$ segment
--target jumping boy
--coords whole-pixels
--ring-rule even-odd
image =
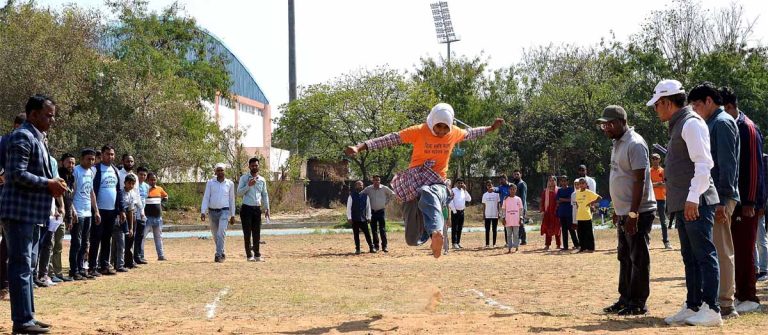
[[[393,178],[391,185],[398,198],[404,202],[403,207],[406,241],[410,245],[418,245],[421,236],[425,233],[432,237],[431,248],[432,254],[437,259],[440,255],[443,242],[442,231],[444,224],[442,209],[448,198],[448,189],[445,183],[451,153],[455,144],[468,140],[473,140],[499,128],[505,122],[498,117],[490,127],[481,127],[464,130],[452,125],[454,118],[453,108],[449,104],[440,103],[433,107],[424,124],[417,125],[346,148],[344,153],[351,157],[364,150],[376,150],[403,144],[413,144],[413,149],[409,168]]]

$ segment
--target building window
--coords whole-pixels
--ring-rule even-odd
[[[229,99],[221,97],[219,100],[219,104],[222,106],[229,108],[231,108],[233,107],[232,103]]]

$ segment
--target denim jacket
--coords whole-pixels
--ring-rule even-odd
[[[714,166],[711,171],[711,175],[720,200],[720,204],[724,205],[727,199],[735,200],[738,204],[740,201],[738,187],[738,179],[740,148],[740,141],[739,132],[735,120],[720,106],[706,121],[707,125],[709,129],[711,150]]]

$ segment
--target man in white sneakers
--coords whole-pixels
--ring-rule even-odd
[[[676,314],[665,319],[666,324],[687,324],[703,326],[718,326],[722,325],[718,295],[719,279],[719,265],[713,237],[715,206],[720,202],[709,172],[714,165],[709,148],[710,144],[708,128],[703,119],[686,106],[686,94],[681,83],[675,80],[663,80],[655,88],[653,98],[646,104],[653,107],[662,123],[669,121],[670,139],[667,146],[668,151],[666,164],[667,212],[679,222],[679,236],[685,272],[687,295],[685,303]]]

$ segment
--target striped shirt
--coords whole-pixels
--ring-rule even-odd
[[[162,217],[162,206],[161,204],[163,199],[167,199],[168,195],[161,186],[155,186],[150,188],[146,199],[144,211],[146,217],[150,217],[157,218]]]

